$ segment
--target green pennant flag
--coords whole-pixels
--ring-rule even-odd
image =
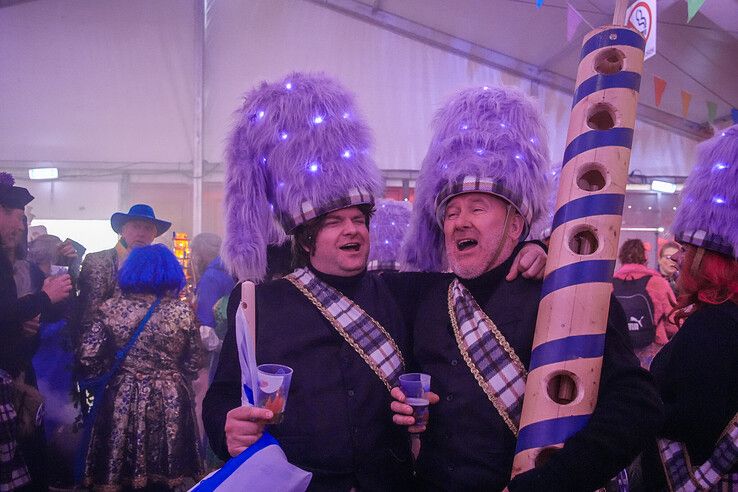
[[[689,23],[702,6],[706,0],[687,0],[688,6],[688,21]]]
[[[708,112],[708,121],[709,123],[713,123],[716,117],[717,113],[717,105],[716,103],[711,101],[707,101],[706,103]]]

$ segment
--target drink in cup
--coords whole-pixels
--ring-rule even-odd
[[[413,416],[415,420],[415,425],[427,425],[429,417],[429,401],[424,398],[418,398],[408,397],[405,402],[413,408]]]
[[[69,266],[56,265],[52,264],[51,266],[50,264],[50,276],[54,276],[67,274],[69,270]]]
[[[258,386],[255,393],[255,405],[273,411],[273,418],[267,423],[272,424],[278,424],[283,421],[290,384],[293,371],[290,367],[277,364],[262,364],[257,367],[257,380]]]
[[[425,393],[430,391],[431,376],[423,373],[407,373],[399,376],[400,387],[404,395],[409,398],[423,398]]]

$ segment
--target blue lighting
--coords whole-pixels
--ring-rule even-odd
[[[352,154],[350,150],[346,150],[341,154],[344,159],[348,159],[351,158]]]
[[[467,124],[463,124],[462,126],[461,124],[461,129],[464,130],[468,130],[468,126]]]
[[[283,131],[280,134],[280,139],[283,140],[287,140],[288,136],[288,133]]]
[[[489,89],[489,87],[488,86],[484,86],[483,89],[484,91],[488,91]]]
[[[721,205],[726,203],[727,201],[725,198],[717,195],[716,195],[712,197],[712,202],[716,204],[720,204]]]
[[[475,152],[479,155],[483,155],[484,151],[484,149],[480,148],[478,150],[477,148]]]
[[[384,243],[386,245],[390,244],[389,243],[389,240],[385,240]]]
[[[293,87],[291,82],[287,82],[286,84],[285,82],[285,87],[287,90],[291,90],[292,88]]]
[[[727,164],[723,163],[716,163],[713,167],[713,171],[719,171],[727,169],[729,167]]]
[[[349,114],[348,112],[344,112],[342,116],[344,120],[345,119],[348,119],[350,115]]]
[[[320,124],[324,122],[324,120],[323,116],[319,115],[313,118],[313,123],[318,124]]]
[[[314,162],[310,164],[308,168],[310,172],[315,173],[319,170],[319,164],[316,162]]]
[[[267,163],[267,159],[264,155],[261,160],[262,164],[266,164]]]
[[[516,154],[514,157],[519,160],[523,158],[522,157],[520,154]]]
[[[257,113],[258,118],[261,119],[265,116],[265,111],[262,110]]]
[[[500,127],[502,128],[506,128],[506,124],[502,123],[500,123]]]
[[[395,226],[395,221],[392,221],[391,224],[393,226]]]
[[[282,181],[281,180],[278,184],[279,189],[280,188],[284,187],[285,183]]]

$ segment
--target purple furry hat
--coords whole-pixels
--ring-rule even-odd
[[[682,199],[671,228],[676,240],[714,251],[734,258],[738,257],[738,125],[733,125],[698,147],[698,159],[685,184],[682,194]]]
[[[242,106],[236,113],[236,123],[229,139],[226,157],[227,166],[225,187],[226,231],[222,253],[227,267],[241,279],[260,280],[265,276],[267,245],[280,243],[301,224],[325,213],[352,205],[371,204],[381,191],[381,178],[371,153],[372,140],[369,128],[357,112],[352,95],[336,81],[322,74],[293,73],[274,83],[264,82],[246,95]]]
[[[415,211],[400,261],[408,268],[424,271],[440,271],[447,267],[441,222],[447,201],[458,194],[477,191],[493,194],[511,203],[526,221],[525,237],[531,224],[540,219],[546,208],[549,184],[546,176],[549,166],[547,138],[539,113],[530,100],[519,91],[511,88],[479,87],[464,90],[453,96],[437,113],[432,124],[433,136],[416,183]]]
[[[560,162],[558,165],[554,166],[550,172],[545,175],[550,185],[548,199],[546,204],[547,208],[538,220],[531,224],[528,239],[544,241],[551,238],[553,220],[556,209],[557,196],[559,187],[562,166]]]
[[[412,213],[412,207],[409,202],[386,199],[379,199],[376,205],[376,210],[370,221],[370,252],[367,270],[400,270],[399,255],[403,239],[408,230]]]

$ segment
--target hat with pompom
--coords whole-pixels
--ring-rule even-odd
[[[549,179],[545,176],[549,168],[547,137],[538,111],[527,97],[516,89],[486,86],[463,90],[456,94],[437,112],[432,125],[432,139],[416,182],[415,211],[401,260],[408,268],[429,271],[444,270],[446,263],[442,225],[446,205],[451,198],[464,193],[479,192],[492,194],[511,204],[524,219],[526,226],[522,238],[526,238],[531,224],[543,216],[548,198]]]
[[[697,163],[687,179],[682,192],[682,200],[671,227],[675,240],[720,253],[736,259],[738,252],[738,125],[734,125],[718,133],[715,137],[698,146]]]
[[[409,202],[386,199],[379,199],[376,205],[376,210],[370,222],[370,251],[367,269],[372,271],[377,270],[391,270],[400,271],[399,254],[403,239],[408,230],[412,213],[412,207]]]
[[[24,209],[27,204],[31,202],[34,198],[26,188],[15,186],[15,181],[12,175],[6,172],[0,172],[0,204],[11,209]]]
[[[353,96],[337,81],[322,74],[293,73],[277,82],[264,82],[246,95],[242,106],[236,113],[236,122],[228,143],[225,187],[226,231],[222,254],[227,265],[240,279],[262,280],[266,272],[266,252],[268,244],[279,244],[300,225],[329,212],[351,206],[372,204],[382,188],[381,176],[372,156],[372,139],[370,129],[358,113]]]

